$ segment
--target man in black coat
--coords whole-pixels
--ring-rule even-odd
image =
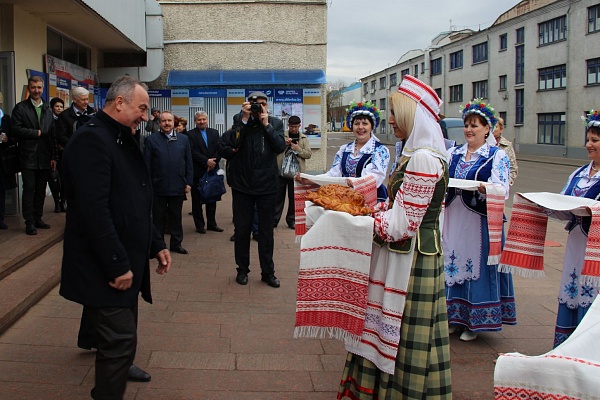
[[[72,99],[72,105],[59,114],[58,121],[56,125],[56,140],[58,145],[64,147],[73,133],[75,124],[79,120],[83,120],[87,122],[95,112],[93,108],[89,106],[89,91],[83,87],[76,87],[71,91]]]
[[[216,218],[216,202],[206,202],[202,199],[198,190],[199,180],[207,171],[211,171],[218,167],[220,159],[220,136],[218,131],[212,128],[208,128],[208,117],[206,112],[202,111],[195,112],[195,128],[187,132],[190,142],[194,167],[194,185],[192,191],[192,210],[196,231],[203,234],[208,230],[219,232],[224,230],[217,225]],[[202,208],[202,204],[206,204],[206,229]]]
[[[44,80],[38,76],[31,76],[28,81],[29,98],[17,104],[13,109],[11,121],[11,131],[18,141],[19,157],[21,165],[21,171],[23,188],[22,197],[22,212],[26,226],[26,235],[37,235],[36,228],[47,229],[51,227],[42,220],[44,203],[46,195],[46,188],[50,168],[55,165],[52,149],[54,120],[52,110],[42,99],[42,95],[44,87]]]
[[[280,283],[274,274],[273,251],[274,244],[273,227],[279,173],[277,163],[277,155],[286,149],[283,124],[280,119],[268,116],[267,96],[262,92],[252,92],[244,103],[237,124],[226,136],[230,138],[227,147],[238,150],[229,154],[227,173],[227,180],[232,189],[235,236],[235,259],[237,266],[236,282],[241,285],[247,285],[248,279],[250,256],[250,238],[255,206],[258,214],[258,248],[261,271],[261,280],[272,287],[279,287]]]
[[[146,86],[128,76],[117,79],[108,90],[105,108],[97,113],[88,124],[77,130],[69,140],[64,152],[63,162],[65,191],[68,203],[64,236],[62,270],[60,294],[67,299],[82,304],[84,308],[84,317],[88,318],[95,337],[90,345],[97,348],[95,367],[95,386],[91,393],[93,399],[122,399],[136,352],[137,308],[139,292],[146,301],[151,302],[149,258],[154,257],[158,259],[157,273],[164,274],[170,269],[171,257],[164,242],[157,236],[152,220],[152,187],[144,159],[133,136],[136,127],[147,118],[149,99]]]

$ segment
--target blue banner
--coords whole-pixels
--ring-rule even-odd
[[[189,97],[212,98],[223,98],[227,97],[227,90],[225,89],[190,89],[189,92]]]
[[[171,90],[167,89],[165,90],[148,90],[149,97],[171,97]]]
[[[246,89],[246,96],[245,94],[246,99],[248,98],[249,94],[253,92],[258,91],[265,93],[269,98],[273,97],[274,93],[274,90],[272,89]]]
[[[303,103],[303,89],[274,89],[274,102],[279,103]]]

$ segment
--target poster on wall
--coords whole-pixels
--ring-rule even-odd
[[[90,105],[98,110],[99,106],[94,99],[94,86],[96,86],[97,78],[96,74],[92,71],[60,59],[54,57],[46,54],[45,58],[46,66],[46,70],[50,78],[48,82],[50,97],[61,97],[65,102],[65,107],[70,106],[70,89],[80,86],[84,87],[90,91]],[[65,89],[68,97],[64,98]],[[67,82],[68,86],[64,86]]]

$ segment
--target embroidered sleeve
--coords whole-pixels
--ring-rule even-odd
[[[384,146],[377,146],[374,153],[373,153],[371,162],[366,165],[365,166],[362,173],[362,177],[369,175],[372,175],[375,179],[378,188],[384,181],[386,177],[390,158],[389,150]]]
[[[413,237],[416,233],[428,208],[434,193],[436,184],[442,176],[443,170],[441,161],[437,158],[423,152],[416,152],[408,163],[403,182],[396,195],[392,209],[382,212],[374,214],[375,222],[374,230],[384,241],[393,242]]]
[[[348,145],[342,145],[335,155],[334,158],[332,165],[330,169],[325,175],[333,177],[341,177],[342,175],[342,171],[341,166],[342,156],[347,146]]]
[[[509,159],[504,150],[498,149],[494,156],[493,163],[492,174],[488,182],[502,186],[505,190],[505,199],[509,199],[510,179],[510,163]]]

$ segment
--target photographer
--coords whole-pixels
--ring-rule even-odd
[[[288,121],[288,129],[285,133],[286,150],[278,155],[277,161],[279,169],[281,169],[284,158],[289,151],[293,152],[298,161],[301,173],[305,171],[305,160],[310,158],[312,154],[307,136],[300,132],[301,120],[298,116],[291,116]],[[294,179],[282,176],[280,174],[274,222],[274,227],[277,227],[283,212],[287,191],[288,203],[288,207],[285,219],[288,227],[291,229],[295,229]]]
[[[279,287],[280,283],[274,274],[273,251],[273,225],[278,185],[277,155],[285,150],[283,123],[280,119],[269,116],[267,98],[264,92],[252,92],[244,103],[236,125],[226,134],[229,139],[227,146],[238,151],[229,153],[227,180],[232,189],[234,216],[235,240],[235,261],[237,265],[237,273],[236,282],[241,285],[247,285],[248,279],[250,256],[250,238],[254,209],[256,205],[259,220],[258,247],[261,270],[261,280],[272,287]]]

